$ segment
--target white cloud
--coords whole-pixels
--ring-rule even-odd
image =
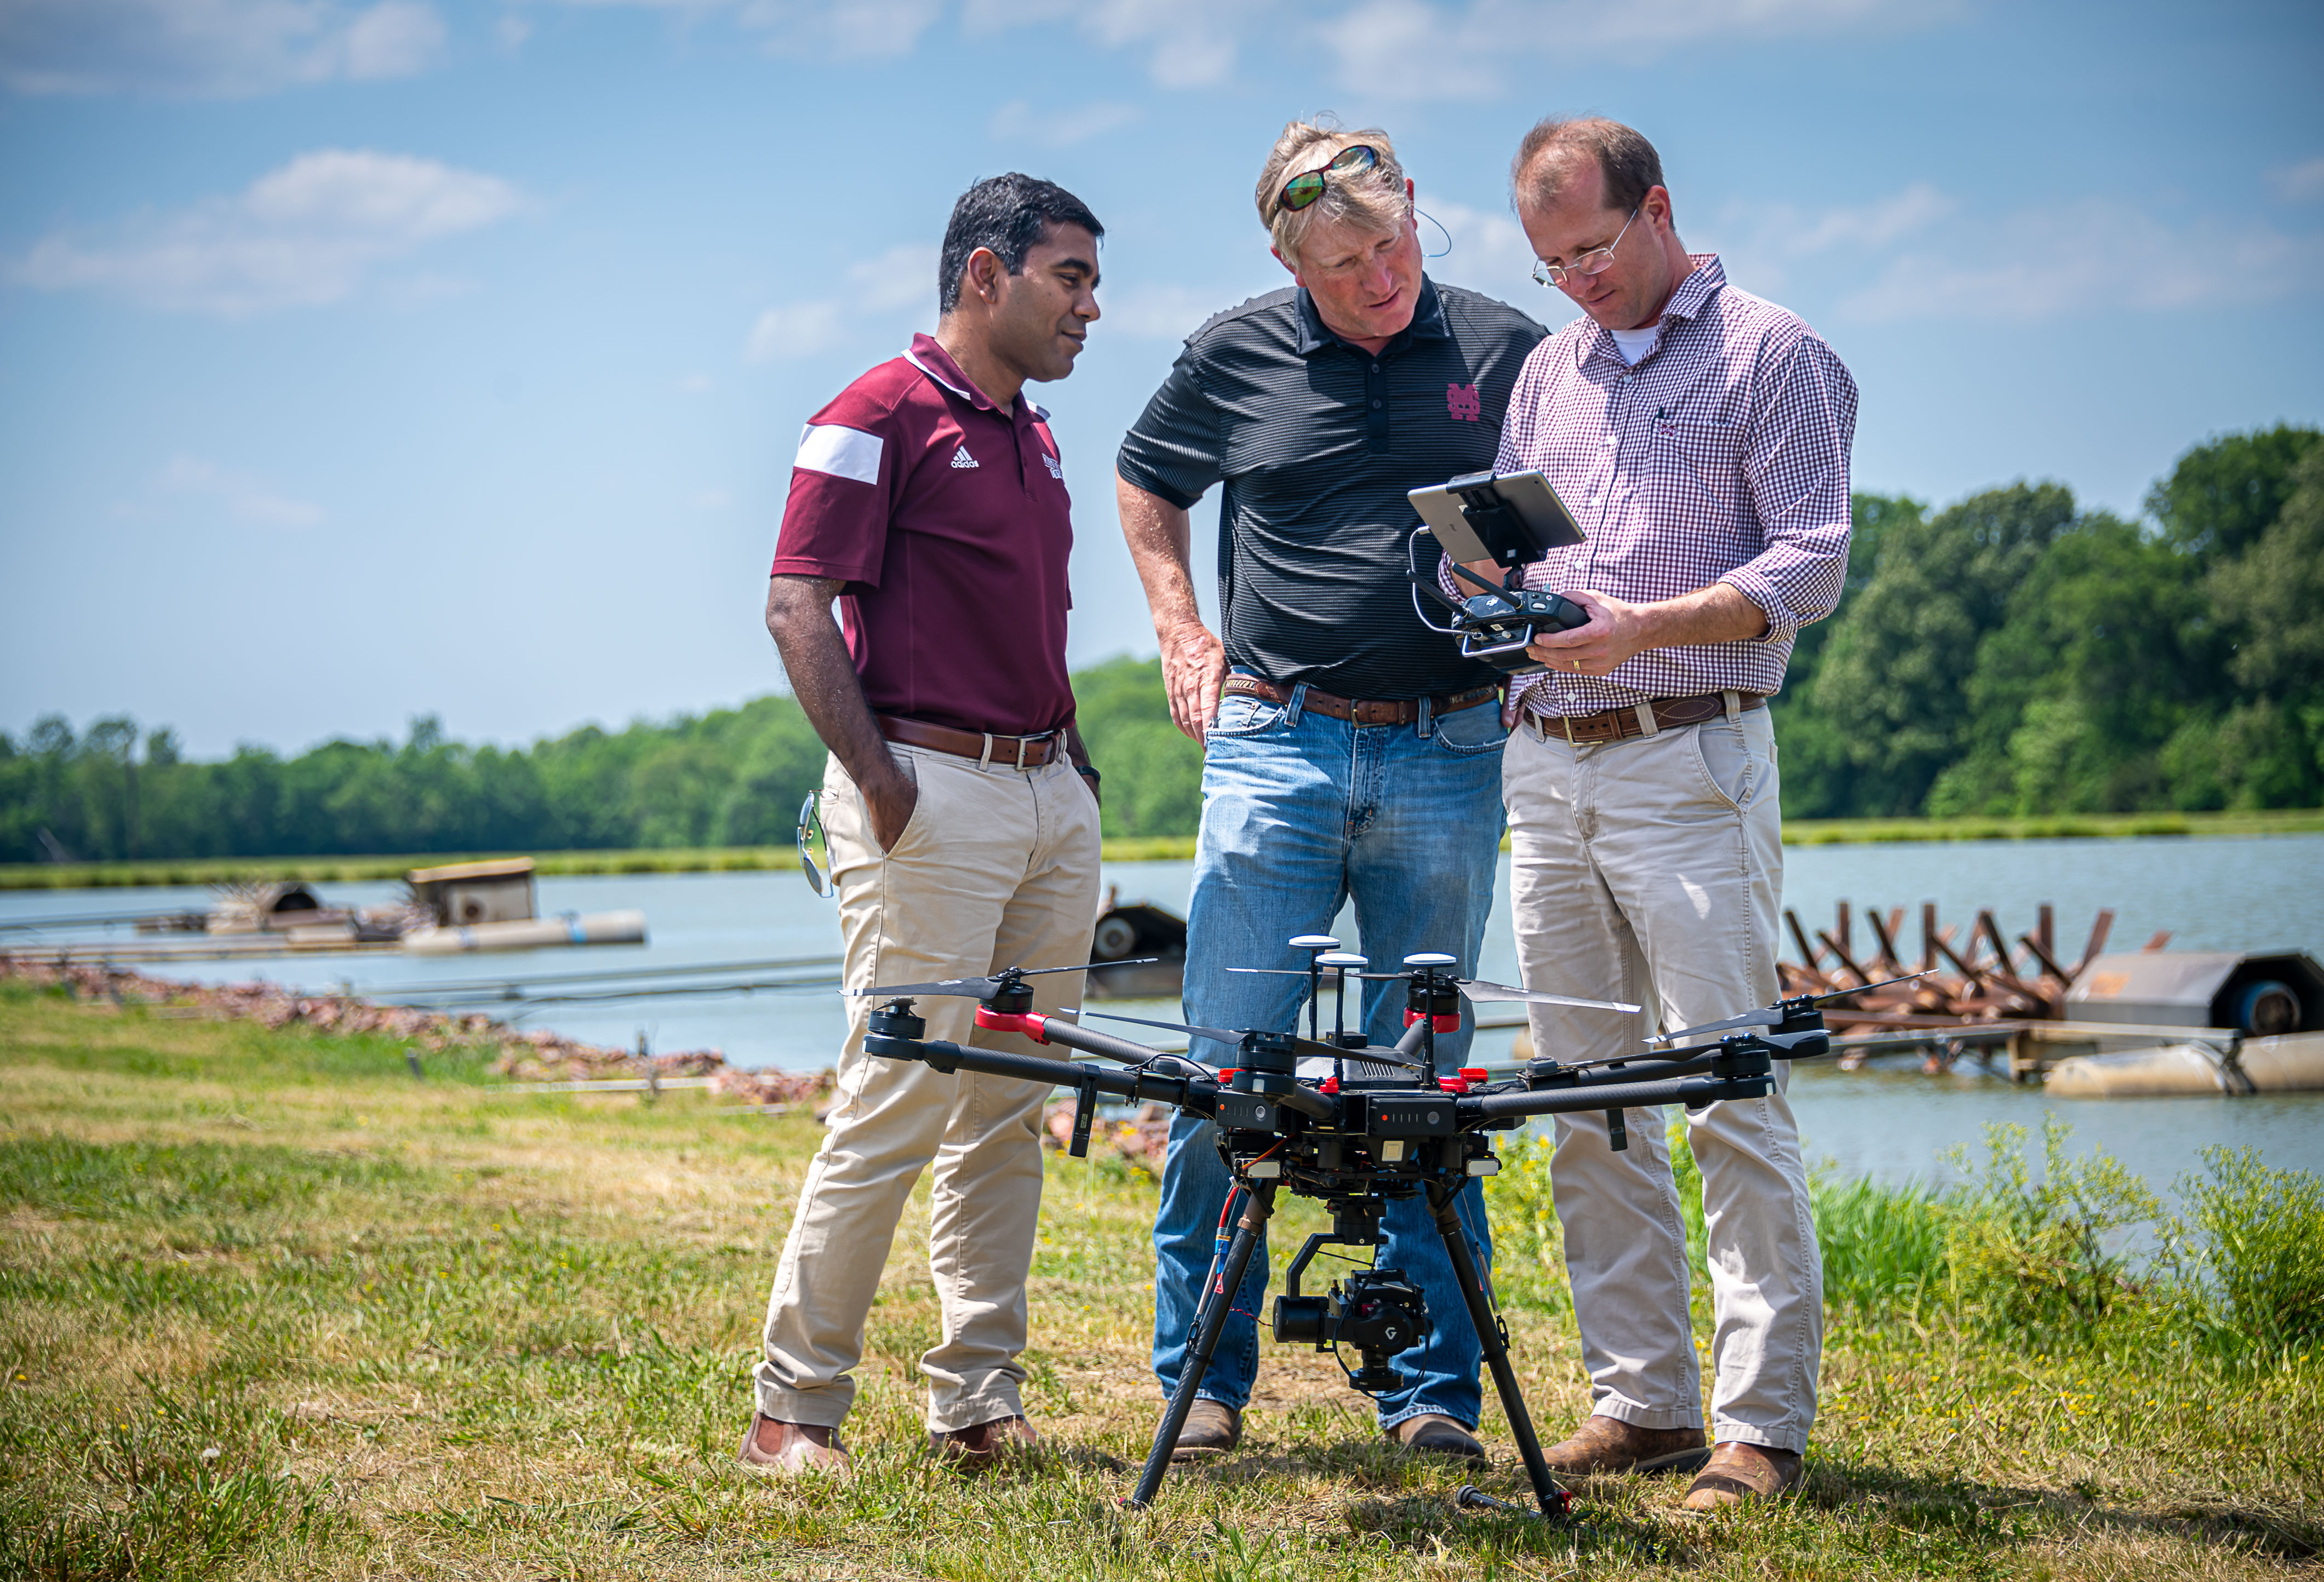
[[[1688,46],[1801,34],[1913,28],[1950,19],[1962,13],[1961,0],[1632,0],[1618,5],[1594,0],[1472,0],[1466,7],[1428,5],[1423,0],[1366,0],[1309,32],[1339,62],[1343,87],[1387,99],[1453,99],[1493,97],[1507,86],[1501,69],[1516,57],[1536,56],[1564,62],[1596,60],[1639,64]]]
[[[1143,51],[1149,78],[1162,87],[1186,88],[1212,86],[1231,77],[1245,38],[1255,32],[1264,36],[1269,25],[1265,19],[1279,7],[1265,0],[964,0],[963,24],[971,32],[993,32],[1021,26],[1070,23],[1087,40],[1103,49]]]
[[[390,78],[419,74],[441,53],[447,34],[439,15],[429,6],[401,0],[388,0],[356,17],[346,32],[345,45],[345,75],[357,80]]]
[[[326,512],[316,504],[284,495],[254,476],[225,469],[202,458],[182,454],[173,458],[161,475],[159,485],[165,492],[216,499],[234,520],[265,527],[299,528],[317,526],[326,520]]]
[[[2319,156],[2270,172],[2270,182],[2281,200],[2289,203],[2304,203],[2324,198],[2324,156]]]
[[[889,311],[935,301],[940,248],[929,244],[905,244],[892,248],[873,259],[855,263],[847,271],[855,306],[869,311]]]
[[[848,289],[844,295],[774,307],[759,316],[746,340],[745,355],[752,362],[796,360],[818,354],[839,345],[854,322],[934,302],[939,249],[926,244],[907,244],[851,266],[844,272]]]
[[[1205,289],[1166,285],[1145,287],[1101,288],[1099,294],[1102,316],[1092,333],[1100,338],[1111,334],[1135,339],[1181,340],[1215,314],[1243,300],[1246,295],[1229,289]],[[1280,283],[1290,284],[1287,273]]]
[[[414,158],[362,151],[324,150],[300,156],[232,198],[211,200],[174,214],[140,216],[97,241],[60,233],[43,239],[9,271],[16,282],[46,290],[92,290],[114,293],[155,308],[233,316],[338,301],[358,290],[376,268],[444,237],[489,225],[518,211],[524,203],[517,189],[496,178]],[[440,281],[418,295],[442,295]]]
[[[1428,271],[1435,278],[1512,300],[1536,313],[1562,310],[1565,304],[1527,303],[1519,294],[1521,288],[1531,290],[1530,271],[1535,261],[1531,246],[1513,217],[1474,209],[1461,204],[1431,199],[1422,191],[1417,196],[1422,215],[1434,217],[1450,239],[1450,252],[1429,262]],[[1424,247],[1433,249],[1445,244],[1424,218],[1419,230]]]
[[[1067,147],[1118,129],[1139,119],[1141,112],[1135,106],[1116,102],[1101,101],[1077,106],[1038,112],[1028,99],[1016,99],[1001,106],[989,120],[988,132],[996,141],[1032,144],[1046,148]]]
[[[1729,276],[1765,294],[1780,291],[1789,283],[1797,266],[1820,261],[1824,266],[1861,269],[1865,254],[1885,254],[1904,238],[1925,230],[1955,214],[1960,201],[1924,181],[1916,181],[1892,194],[1855,204],[1809,210],[1784,202],[1730,202],[1701,224],[1685,208],[1683,193],[1676,196],[1679,233],[1692,244],[1718,250],[1728,262]]]
[[[880,58],[908,53],[945,9],[945,0],[745,0],[734,10],[739,23],[765,36],[770,48],[779,53],[844,59]]]
[[[773,308],[764,311],[753,324],[746,342],[745,355],[752,362],[788,361],[812,356],[833,348],[842,340],[847,317],[841,302],[825,299]]]
[[[2324,237],[2288,235],[2263,223],[2199,216],[2171,224],[2118,200],[2094,198],[2021,211],[1996,221],[1983,216],[1946,229],[1927,248],[1893,258],[1871,283],[1844,297],[1838,310],[1845,317],[1871,322],[1931,317],[2024,322],[2081,312],[2246,308],[2314,289],[2324,275]]]
[[[415,0],[390,0],[359,10],[336,0],[7,0],[0,5],[0,82],[24,93],[94,94],[133,91],[197,97],[244,97],[338,78],[370,79],[413,75],[441,58],[447,32],[434,7]]]
[[[922,34],[942,16],[948,0],[562,0],[562,4],[590,8],[628,7],[671,12],[687,18],[715,14],[724,15],[745,32],[757,34],[773,54],[819,58],[860,59],[890,57],[911,52]],[[512,39],[503,28],[503,41],[511,46],[522,41],[522,33]]]

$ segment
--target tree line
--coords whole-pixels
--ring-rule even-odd
[[[2015,483],[1934,510],[1906,496],[1856,495],[1849,581],[1836,615],[1803,630],[1776,711],[1785,814],[1807,818],[2316,806],[2324,803],[2324,446],[2316,429],[2282,425],[2200,445],[2153,486],[2139,521],[2080,508],[2062,484]],[[333,740],[290,759],[253,745],[215,761],[189,761],[171,731],[106,717],[77,733],[61,716],[42,718],[21,740],[0,732],[0,861],[759,845],[788,842],[800,800],[820,779],[825,753],[793,698],[776,694],[740,706],[607,731],[595,725],[510,750],[450,741],[432,717],[415,721],[405,741]],[[1157,662],[1119,658],[1074,676],[1084,734],[1104,773],[1109,836],[1189,835],[1199,815],[1200,751],[1170,724]]]

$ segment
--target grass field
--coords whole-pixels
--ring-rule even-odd
[[[1794,820],[1785,824],[1784,843],[1795,845],[1987,840],[2305,833],[2324,831],[2324,809],[2199,814],[2075,814],[2030,818]],[[399,879],[412,868],[515,853],[439,853],[420,855],[165,860],[75,864],[0,863],[0,890],[210,885],[237,881],[298,878],[316,883]],[[535,854],[540,874],[559,875],[797,869],[798,855],[791,846],[556,851]],[[1192,835],[1108,840],[1103,853],[1107,861],[1186,860],[1194,854]]]
[[[1460,1475],[1385,1449],[1329,1359],[1269,1346],[1244,1452],[1173,1480],[1150,1513],[1120,1510],[1159,1403],[1145,1375],[1154,1184],[1120,1158],[1052,1159],[1031,1301],[1028,1406],[1057,1452],[1046,1465],[965,1482],[927,1460],[913,1380],[937,1320],[925,1269],[925,1192],[902,1228],[870,1327],[848,1485],[766,1484],[733,1466],[767,1284],[815,1128],[807,1119],[719,1113],[706,1099],[496,1095],[475,1065],[445,1054],[416,1082],[395,1043],[161,1017],[0,988],[0,1576],[14,1577],[908,1577],[1301,1578],[1963,1576],[2225,1577],[2316,1575],[2324,1526],[2324,1209],[2313,1178],[2224,1169],[2178,1230],[2180,1287],[2121,1252],[2104,1223],[2149,1213],[2099,1160],[2059,1160],[2032,1179],[2006,1145],[1967,1193],[1942,1200],[1826,1182],[1818,1207],[1834,1306],[1806,1486],[1769,1509],[1704,1519],[1678,1512],[1679,1484],[1607,1477],[1581,1485],[1582,1520],[1563,1527],[1452,1511]],[[1513,1145],[1492,1191],[1501,1283],[1529,1403],[1550,1437],[1586,1407],[1538,1150]],[[1515,1499],[1523,1485],[1497,1413],[1489,1488]]]

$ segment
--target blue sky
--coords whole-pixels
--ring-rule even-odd
[[[1389,129],[1452,249],[1432,270],[1563,323],[1564,299],[1535,285],[1505,198],[1508,155],[1540,114],[1598,110],[1639,125],[1661,148],[1685,240],[1725,255],[1732,281],[1800,311],[1834,344],[1861,382],[1857,483],[1941,501],[2017,476],[2062,479],[2087,502],[2134,513],[2150,481],[2208,434],[2324,414],[2324,11],[2310,4],[2006,5],[1986,0],[1638,0],[1628,5],[1390,0],[1325,7],[1249,0],[0,0],[0,534],[10,594],[0,632],[0,730],[54,711],[174,725],[195,752],[388,734],[432,712],[457,736],[506,740],[740,701],[781,684],[758,612],[799,423],[844,382],[933,321],[935,247],[954,196],[976,176],[1022,168],[1072,187],[1108,225],[1102,319],[1073,379],[1047,388],[1077,501],[1075,662],[1153,648],[1111,508],[1111,452],[1190,329],[1210,312],[1280,282],[1249,197],[1263,152],[1286,118],[1321,111]]]

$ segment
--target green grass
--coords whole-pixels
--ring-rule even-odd
[[[1962,1299],[1955,1220],[2006,1219],[2007,1169],[1942,1199],[1824,1182],[1816,1199],[1834,1296],[1808,1481],[1800,1495],[1750,1516],[1685,1517],[1668,1481],[1591,1479],[1570,1528],[1455,1513],[1450,1497],[1466,1476],[1387,1452],[1329,1359],[1268,1344],[1244,1452],[1172,1479],[1150,1513],[1121,1510],[1159,1404],[1146,1372],[1154,1183],[1118,1157],[1051,1161],[1030,1297],[1029,1408],[1058,1453],[1044,1466],[964,1484],[927,1458],[915,1378],[938,1320],[926,1270],[926,1188],[908,1209],[870,1321],[858,1409],[846,1429],[862,1476],[843,1487],[761,1483],[733,1467],[767,1285],[816,1129],[808,1119],[718,1113],[706,1096],[511,1096],[457,1064],[415,1083],[392,1042],[173,1020],[0,989],[0,1577],[997,1577],[1381,1579],[1475,1577],[2268,1577],[2314,1572],[2324,1526],[2324,1363],[2298,1324],[2323,1214],[2310,1177],[2220,1173],[2172,1246],[2182,1283],[2119,1263],[2109,1308],[2093,1325],[2013,1337]],[[1587,1409],[1543,1148],[1512,1136],[1491,1193],[1501,1285],[1527,1400],[1546,1434],[1561,1434]],[[2291,1301],[2290,1327],[2262,1348],[2214,1343],[2193,1314],[2224,1336]],[[1522,1490],[1504,1424],[1488,1414],[1493,1493]],[[1296,1203],[1275,1242],[1278,1263],[1318,1218]],[[2205,1228],[2277,1227],[2242,1249]]]
[[[367,856],[189,859],[67,864],[0,863],[0,890],[198,886],[299,878],[312,883],[401,879],[410,869],[516,855],[534,855],[539,873],[548,876],[762,870],[798,872],[799,858],[794,846],[671,848],[559,851],[540,853],[472,852]],[[1105,842],[1104,856],[1108,861],[1183,860],[1192,857],[1194,839],[1189,836],[1114,840]]]
[[[2278,809],[2204,813],[2082,814],[2029,817],[1984,817],[1822,820],[1788,820],[1784,829],[1786,845],[2005,840],[2310,833],[2324,830],[2324,809]]]
[[[1793,845],[1948,841],[2308,833],[2324,831],[2324,809],[2204,813],[2097,814],[2022,818],[1794,820],[1785,823],[1784,841]],[[316,883],[399,879],[410,869],[523,853],[466,852],[374,856],[200,859],[65,864],[0,863],[0,890],[212,885],[229,882],[296,878]],[[541,875],[568,875],[797,869],[798,855],[790,845],[558,851],[534,854]],[[1186,860],[1194,857],[1194,837],[1191,835],[1109,839],[1102,851],[1106,861]]]

